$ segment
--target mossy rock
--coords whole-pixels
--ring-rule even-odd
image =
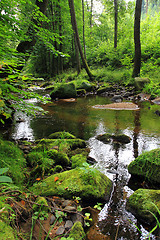
[[[62,139],[43,139],[36,141],[38,143],[36,147],[34,147],[35,151],[36,149],[39,150],[45,150],[49,149],[47,150],[54,148],[56,146],[63,148],[64,145],[64,151],[66,148],[66,152],[68,150],[73,150],[77,148],[85,148],[86,146],[86,142],[84,140],[80,139],[64,139],[66,140]]]
[[[142,220],[142,221],[150,224],[154,222],[155,220],[154,215],[153,217],[152,213],[158,218],[160,218],[160,216],[157,209],[158,208],[160,212],[160,190],[144,189],[138,189],[130,196],[127,202],[127,210],[128,210],[133,213],[136,217]]]
[[[86,90],[84,89],[77,89],[77,95],[80,96],[85,96],[86,94]]]
[[[82,223],[80,222],[76,222],[71,229],[69,236],[69,237],[75,239],[73,240],[77,240],[80,239],[78,240],[82,239],[81,240],[85,239],[85,235],[86,235],[82,226]]]
[[[50,94],[51,98],[54,99],[58,98],[60,99],[71,98],[75,98],[77,96],[76,87],[75,89],[75,85],[72,81],[72,83],[60,83],[56,84],[54,89]]]
[[[45,152],[32,151],[34,152],[30,152],[27,156],[27,163],[31,166],[33,167],[41,164],[44,162],[44,158],[48,157],[43,153]]]
[[[109,134],[102,134],[100,135],[99,135],[95,138],[98,140],[103,142],[104,143],[109,143],[111,140],[111,136],[113,135]]]
[[[68,153],[69,158],[70,158],[75,155],[80,154],[87,158],[90,152],[90,149],[88,148],[77,148],[73,150]]]
[[[9,171],[5,174],[12,178],[13,182],[17,185],[19,186],[20,185],[26,180],[26,160],[23,155],[23,152],[12,142],[8,141],[4,141],[0,139],[0,168],[9,168]]]
[[[112,136],[113,141],[115,141],[122,144],[126,144],[130,142],[131,140],[132,139],[128,136],[124,134],[119,134],[115,135],[112,135]]]
[[[87,91],[88,92],[93,91],[95,86],[95,85],[86,80],[81,80],[83,81],[79,81],[75,82],[76,87],[77,91],[79,89],[83,89]]]
[[[75,139],[76,137],[70,133],[68,132],[57,132],[50,134],[48,138],[51,139]]]
[[[81,154],[77,154],[71,157],[72,167],[72,168],[81,167],[82,167],[84,163],[86,163],[87,158],[83,155]]]
[[[0,218],[0,239],[3,240],[16,240],[17,238],[16,239],[14,231],[7,223],[3,222]]]
[[[97,170],[89,167],[87,168],[78,168],[53,175],[43,180],[43,181],[33,185],[34,186],[30,188],[35,194],[43,196],[58,196],[63,197],[67,199],[72,199],[74,195],[75,196],[79,196],[82,199],[86,201],[103,201],[108,200],[112,189],[112,183],[110,179],[106,176]]]
[[[68,154],[66,154],[62,152],[57,151],[57,150],[52,149],[48,151],[47,154],[49,157],[55,161],[55,163],[63,166],[68,166],[70,163],[70,161],[67,155]]]
[[[136,90],[137,90],[141,91],[144,87],[146,83],[147,84],[150,83],[150,79],[146,78],[137,77],[134,79],[134,83]]]
[[[119,134],[115,135],[109,134],[105,133],[107,134],[102,134],[97,136],[97,139],[103,142],[104,143],[109,143],[112,139],[115,143],[116,142],[120,144],[126,144],[130,142],[131,140],[132,139],[128,136],[124,134]]]
[[[101,86],[97,91],[98,96],[99,95],[106,92],[112,91],[115,89],[113,87],[109,86]]]
[[[155,149],[150,151],[149,151],[142,154],[129,164],[128,169],[129,173],[133,175],[136,175],[141,176],[148,180],[148,181],[152,183],[159,184],[160,182],[160,149]]]

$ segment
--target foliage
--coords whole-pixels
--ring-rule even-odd
[[[10,177],[6,176],[0,176],[0,183],[3,183],[1,182],[5,183],[9,182],[10,184],[12,181],[12,179]],[[8,168],[0,168],[0,175],[4,174],[5,173],[10,169]]]
[[[8,141],[4,141],[0,139],[0,168],[9,168],[7,175],[12,178],[13,182],[19,186],[20,185],[23,183],[24,183],[26,176],[25,178],[26,168],[26,161],[21,150],[13,143]]]

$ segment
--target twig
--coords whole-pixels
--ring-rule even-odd
[[[116,233],[115,240],[117,240],[119,230],[120,222],[119,220],[117,229]]]

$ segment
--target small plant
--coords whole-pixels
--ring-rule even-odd
[[[102,207],[100,207],[104,204],[100,203],[98,203],[93,207],[96,209],[100,211],[101,211]]]
[[[85,218],[84,216],[85,224],[87,227],[90,227],[90,222],[92,222],[92,218],[90,218],[91,213],[90,215],[90,213],[85,213]]]
[[[6,176],[0,176],[0,183],[12,183],[12,179],[10,177]],[[4,174],[5,173],[10,169],[8,168],[0,168],[0,175]]]

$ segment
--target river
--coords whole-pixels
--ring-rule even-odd
[[[48,113],[45,115],[38,115],[34,118],[19,114],[14,117],[25,119],[21,122],[16,122],[12,128],[12,138],[16,139],[25,138],[29,140],[33,140],[41,138],[47,138],[52,133],[58,131],[67,131],[82,139],[86,140],[90,149],[90,156],[95,158],[96,162],[95,167],[108,176],[113,181],[114,186],[111,198],[109,202],[105,204],[98,217],[98,221],[96,226],[101,232],[101,239],[117,239],[121,240],[130,239],[145,239],[147,232],[144,228],[131,213],[127,212],[125,207],[127,197],[134,192],[129,184],[130,176],[127,169],[128,164],[143,152],[151,150],[160,147],[160,126],[159,121],[160,117],[155,114],[155,110],[160,110],[160,106],[151,104],[150,102],[139,102],[138,104],[140,108],[139,110],[118,110],[96,109],[92,106],[99,104],[107,104],[111,102],[109,98],[97,96],[89,96],[84,98],[78,98],[75,102],[53,101],[54,102],[42,106]],[[118,133],[122,133],[127,135],[132,139],[130,143],[123,145],[105,144],[96,139],[96,136],[104,133],[109,133],[113,134]],[[138,231],[134,224],[139,227],[142,233]],[[156,237],[152,235],[151,239],[156,239]]]

